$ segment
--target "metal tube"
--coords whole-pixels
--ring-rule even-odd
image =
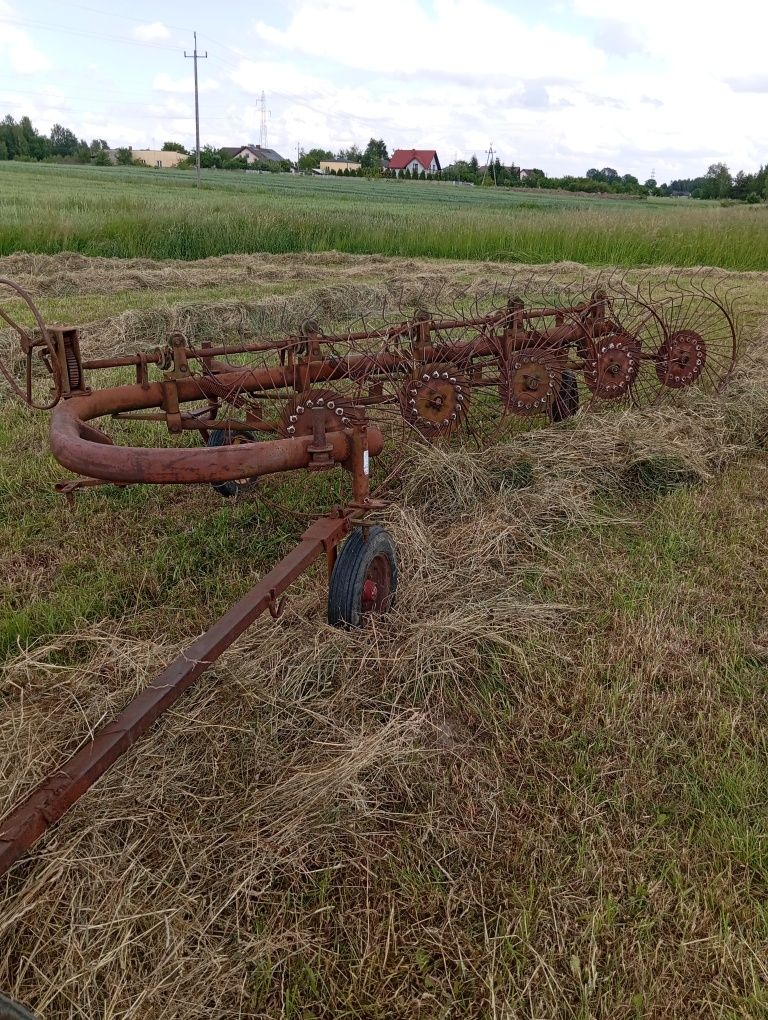
[[[51,450],[58,461],[73,472],[112,482],[147,482],[160,484],[217,482],[244,477],[250,477],[307,467],[310,461],[308,448],[312,443],[312,437],[281,439],[213,448],[172,448],[158,449],[116,446],[85,422],[105,414],[161,406],[163,401],[163,383],[153,383],[146,389],[139,384],[109,389],[74,398],[58,404],[51,417],[50,434]],[[333,461],[341,463],[349,457],[349,439],[346,430],[327,433]],[[189,399],[199,396],[195,379],[177,383],[180,398]],[[383,437],[379,429],[371,428],[371,455],[378,455],[383,447]]]
[[[353,512],[345,515],[319,518],[305,532],[300,543],[218,621],[166,667],[114,720],[95,734],[83,747],[0,822],[0,875],[6,872],[21,855],[89,789],[125,751],[141,737],[152,725],[267,608],[275,609],[277,597],[319,556],[337,544],[350,529]]]

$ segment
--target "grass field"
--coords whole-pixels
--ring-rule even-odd
[[[207,676],[0,884],[0,986],[49,1018],[317,1018],[532,1020],[761,1020],[768,1016],[768,703],[765,680],[768,658],[768,468],[767,276],[730,274],[749,308],[753,359],[721,400],[691,396],[683,408],[580,417],[566,425],[525,434],[479,457],[416,456],[386,520],[398,539],[402,577],[397,611],[372,631],[342,634],[325,625],[323,571],[306,575],[292,590],[284,618],[259,621]],[[207,488],[102,488],[65,502],[51,487],[67,474],[47,454],[46,416],[26,411],[0,398],[0,638],[0,813],[54,767],[297,540],[302,525],[251,497],[227,504]],[[379,288],[427,288],[434,280],[507,281],[510,266],[329,254],[235,256],[197,263],[15,254],[0,260],[0,270],[38,293],[47,319],[83,322],[87,353],[151,346],[171,324],[199,339],[215,326],[244,329],[316,303],[330,316],[349,314]],[[232,198],[151,179],[144,205],[170,217],[175,193],[183,204],[272,201],[266,184],[233,184]],[[85,204],[69,211],[83,230],[100,190],[63,173],[54,221],[75,181]],[[553,216],[657,217],[656,210],[554,204]],[[39,171],[13,168],[17,199],[31,202]],[[295,183],[295,215],[326,182]],[[732,210],[684,208],[679,216],[731,215]],[[105,207],[135,193],[121,182]],[[471,195],[467,217],[487,199]]]
[[[73,251],[88,255],[125,258],[196,259],[231,253],[283,253],[327,251],[457,259],[485,259],[537,264],[568,260],[590,265],[713,266],[741,270],[768,270],[768,206],[729,206],[685,200],[622,201],[519,190],[462,187],[441,183],[235,174],[207,170],[199,193],[192,171],[156,171],[148,169],[63,167],[0,162],[0,254]]]

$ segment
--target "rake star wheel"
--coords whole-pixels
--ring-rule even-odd
[[[425,365],[400,387],[400,404],[405,421],[428,439],[448,436],[460,428],[468,413],[470,398],[470,388],[468,380],[452,364]]]
[[[693,330],[685,329],[672,333],[659,349],[656,356],[656,373],[663,385],[675,389],[680,389],[693,384],[698,381],[705,369],[707,357],[706,342],[700,334]]]
[[[303,394],[291,397],[282,410],[278,423],[278,434],[284,438],[296,438],[313,435],[313,408],[323,410],[322,418],[326,432],[337,431],[348,425],[357,414],[350,399],[333,391],[332,390],[310,390]]]
[[[613,400],[627,396],[631,391],[640,368],[640,343],[636,338],[626,333],[600,339],[593,342],[593,349],[585,360],[584,381],[594,396],[601,400]]]
[[[632,387],[632,402],[642,406],[674,401],[680,391],[693,387],[712,393],[719,393],[730,378],[742,346],[742,338],[730,291],[704,275],[685,280],[670,278],[661,282],[651,279],[632,288],[624,280],[616,288],[620,296],[613,298],[614,317],[620,321],[623,331],[637,337],[641,344],[640,369]]]
[[[516,415],[547,415],[561,388],[567,362],[565,351],[552,348],[527,347],[511,353],[507,359],[501,362],[499,389],[506,413]]]

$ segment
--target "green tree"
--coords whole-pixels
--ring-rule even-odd
[[[709,166],[701,187],[697,190],[701,193],[699,197],[713,199],[730,197],[733,181],[727,165],[723,163],[716,163]]]
[[[115,156],[117,164],[122,165],[129,165],[133,164],[133,158],[132,149],[129,147],[119,147],[116,151],[116,156]]]
[[[531,188],[545,186],[544,183],[546,180],[546,174],[541,169],[535,168],[531,168],[528,172],[526,177],[523,182],[524,186]]]
[[[12,116],[8,115],[0,123],[0,139],[5,143],[7,154],[7,159],[11,160],[29,156],[29,146],[20,125],[17,124]]]
[[[383,139],[377,139],[371,138],[368,143],[365,150],[362,154],[359,161],[364,169],[375,170],[384,170],[389,159],[387,147]]]
[[[346,149],[340,149],[335,158],[340,161],[355,162],[361,162],[362,156],[363,155],[359,147],[353,144],[353,145]]]
[[[334,161],[334,155],[331,151],[318,148],[313,148],[307,152],[301,150],[298,160],[298,169],[306,172],[319,167],[320,161]]]
[[[19,128],[25,140],[28,154],[35,159],[40,160],[45,158],[49,153],[50,149],[48,139],[44,136],[40,135],[33,126],[28,116],[22,116],[19,122]]]
[[[50,145],[52,154],[61,157],[75,155],[80,144],[75,134],[69,129],[57,123],[53,125],[50,135]]]
[[[162,151],[168,151],[177,152],[186,155],[188,154],[186,147],[180,143],[172,141],[163,142]]]
[[[111,163],[107,149],[99,149],[95,154],[92,160],[93,164],[99,166],[109,166]]]
[[[220,151],[214,148],[210,145],[206,145],[200,152],[200,166],[205,169],[216,168],[220,168],[226,160]]]

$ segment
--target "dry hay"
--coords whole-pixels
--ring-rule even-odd
[[[336,1017],[639,1016],[646,988],[653,1016],[709,1016],[708,995],[728,999],[748,985],[749,949],[734,938],[724,965],[705,908],[694,900],[672,916],[668,887],[635,874],[648,823],[630,808],[613,815],[602,803],[618,771],[628,800],[640,795],[632,776],[635,730],[576,682],[567,638],[585,592],[563,603],[532,598],[530,576],[559,570],[558,533],[565,527],[602,529],[632,513],[618,502],[610,515],[597,504],[604,491],[711,477],[742,453],[762,444],[768,422],[768,358],[759,354],[719,401],[692,395],[685,409],[581,416],[561,427],[522,434],[511,443],[474,456],[415,450],[396,506],[384,516],[398,540],[402,579],[396,612],[364,633],[334,632],[323,623],[324,580],[319,572],[300,581],[280,622],[261,619],[156,729],[109,774],[0,885],[0,986],[51,1018]],[[161,635],[151,641],[128,640],[115,627],[93,627],[19,652],[0,680],[0,764],[2,807],[16,800],[135,692],[177,649]],[[595,904],[625,903],[642,879],[663,927],[638,943],[629,920],[603,932],[584,921]],[[582,738],[607,741],[594,801],[580,803],[571,779]],[[679,706],[670,692],[650,684],[639,692],[645,713],[671,726]],[[614,983],[638,990],[639,998],[612,999]],[[573,730],[581,709],[593,730]],[[677,959],[669,947],[683,943],[688,950]]]
[[[369,275],[377,268],[388,262],[388,272],[405,273],[416,270],[416,263],[411,260],[387,260],[380,256],[350,256],[334,252],[276,255],[226,255],[193,261],[140,259],[121,259],[90,257],[71,252],[49,255],[18,253],[0,258],[0,276],[9,277],[38,295],[51,297],[84,294],[105,294],[149,290],[163,292],[176,289],[222,288],[229,285],[270,284],[293,281],[323,282],[323,277],[330,275],[351,278]]]

